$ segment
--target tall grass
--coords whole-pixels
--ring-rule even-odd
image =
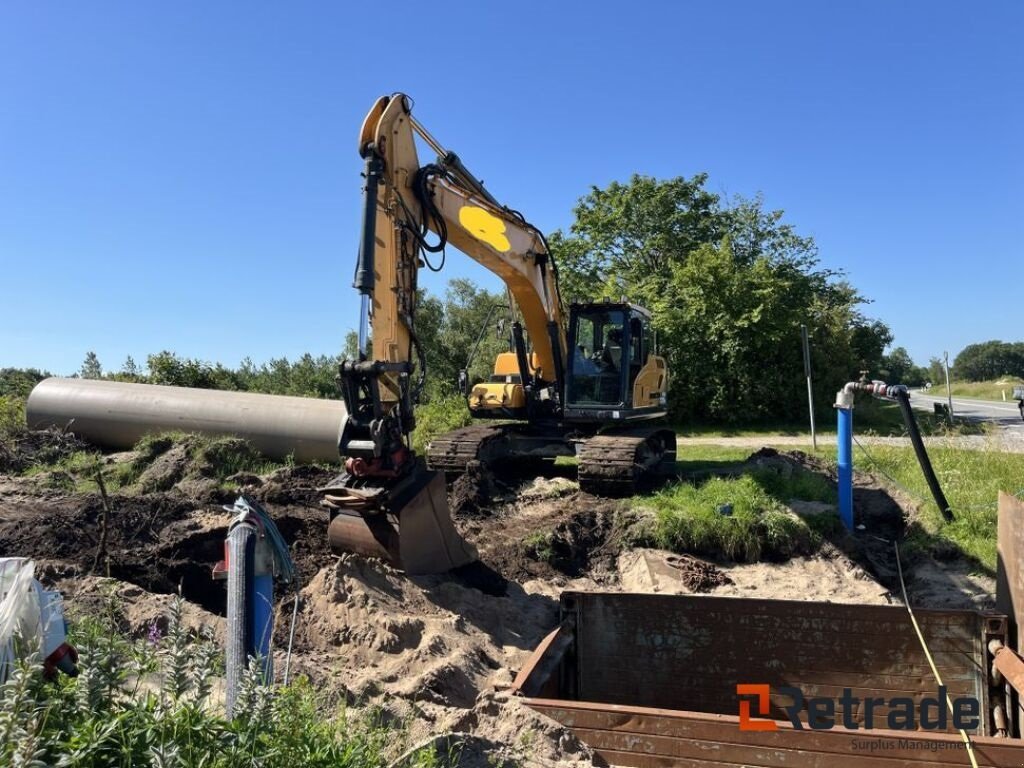
[[[927,447],[934,470],[953,512],[954,522],[946,523],[932,497],[912,449],[883,446],[866,446],[855,448],[855,467],[888,476],[890,483],[904,489],[917,502],[918,516],[908,533],[908,544],[935,554],[948,555],[952,549],[959,550],[990,572],[996,567],[998,491],[1002,490],[1012,494],[1024,495],[1024,454],[1003,452],[993,443],[991,450],[970,450],[951,441]]]
[[[263,686],[255,669],[247,678],[237,705],[242,714],[229,721],[214,691],[223,662],[209,635],[192,636],[181,627],[181,600],[172,609],[166,634],[152,642],[131,640],[118,632],[115,609],[80,625],[72,637],[80,652],[81,675],[73,679],[45,680],[39,663],[30,661],[19,666],[0,690],[0,765],[31,767],[55,765],[88,768],[168,768],[260,766],[264,768],[334,767],[385,767],[406,745],[406,732],[386,725],[374,715],[355,716],[335,708],[304,679],[286,686]],[[437,765],[439,756],[430,748],[414,752],[403,765]]]
[[[1012,405],[1013,390],[1015,386],[1024,386],[1024,379],[1008,376],[994,381],[974,382],[953,381],[950,388],[954,397],[974,398],[987,400],[1002,401],[1005,393],[1006,400]],[[927,393],[932,396],[941,397],[947,396],[949,391],[944,382],[935,384]]]

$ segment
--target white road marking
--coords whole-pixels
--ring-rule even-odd
[[[1019,409],[1015,407],[1011,407],[993,404],[992,401],[971,400],[965,400],[953,399],[953,404],[962,406],[968,409],[997,410],[1013,413],[1019,413]],[[912,401],[914,397],[919,397],[936,402],[947,403],[949,399],[945,398],[921,394],[914,392],[911,396]]]

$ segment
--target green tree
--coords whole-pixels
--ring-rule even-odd
[[[993,340],[966,346],[956,357],[954,363],[957,378],[966,381],[978,381],[993,380],[1005,376],[1024,377],[1024,343],[1010,343]]]
[[[888,354],[883,357],[880,372],[884,380],[890,383],[899,384],[904,384],[908,386],[922,386],[929,375],[927,369],[919,367],[915,364],[908,351],[903,347],[896,347]]]
[[[122,367],[121,372],[123,375],[133,378],[139,378],[140,373],[136,363],[131,355],[128,355]]]
[[[90,350],[87,353],[80,370],[81,377],[85,379],[100,379],[103,375],[102,367],[98,358],[95,352]]]
[[[471,280],[459,278],[449,281],[443,301],[429,296],[421,297],[417,317],[417,334],[423,344],[428,370],[428,392],[453,392],[457,383],[458,371],[468,366],[470,381],[480,381],[490,376],[497,354],[508,350],[508,337],[497,333],[497,321],[508,316],[507,301],[504,296],[479,287]],[[505,333],[509,330],[506,322]]]
[[[806,322],[810,330],[818,401],[824,411],[838,387],[864,370],[877,371],[892,334],[884,323],[863,316],[861,295],[835,272],[819,267],[815,243],[784,222],[782,211],[765,210],[762,198],[722,200],[705,189],[706,175],[660,180],[642,176],[587,193],[574,209],[575,220],[567,232],[556,232],[549,239],[560,273],[566,299],[618,298],[624,296],[654,309],[661,347],[669,356],[671,401],[674,417],[725,420],[799,418],[805,405],[799,325]]]
[[[0,397],[6,397],[18,399],[26,399],[33,388],[42,380],[53,375],[48,372],[33,368],[23,369],[9,367],[0,369]]]
[[[671,265],[702,244],[717,242],[729,229],[729,217],[720,209],[718,196],[705,190],[706,174],[698,174],[689,179],[678,177],[663,181],[648,176],[634,175],[628,183],[612,182],[605,190],[595,187],[579,201],[574,210],[575,220],[567,235],[558,230],[550,237],[549,244],[559,266],[563,298],[568,301],[619,298],[626,292],[648,287],[651,294],[667,279]]]

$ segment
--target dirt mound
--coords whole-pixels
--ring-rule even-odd
[[[213,566],[223,558],[224,537],[232,515],[217,505],[198,506],[195,501],[172,491],[138,496],[115,494],[109,497],[110,511],[107,529],[107,558],[96,559],[100,544],[103,503],[98,494],[87,494],[59,499],[28,501],[21,497],[11,500],[0,494],[0,553],[31,556],[44,562],[59,564],[66,575],[105,574],[108,560],[110,576],[157,593],[173,594],[180,591],[188,600],[212,612],[222,613],[226,604],[224,587],[210,579]],[[298,506],[271,508],[276,524],[289,544],[296,544],[295,559],[300,578],[310,579],[331,556],[326,540],[326,516],[321,510]]]
[[[319,508],[319,496],[317,489],[328,485],[338,474],[338,469],[309,465],[299,465],[292,467],[286,467],[273,472],[259,483],[259,489],[255,494],[263,501],[274,504],[299,504]],[[255,478],[258,482],[261,478]]]
[[[463,533],[478,546],[482,560],[508,580],[519,581],[542,578],[561,584],[568,578],[610,576],[621,544],[613,534],[619,503],[577,492],[563,498],[535,497],[526,502],[518,500],[495,508],[488,518],[456,519]]]
[[[680,555],[652,549],[631,549],[620,554],[617,565],[621,588],[626,591],[647,592],[664,592],[677,594],[706,593],[734,582],[717,564],[689,555]]]
[[[27,430],[11,436],[7,441],[0,441],[0,474],[17,474],[37,465],[52,465],[79,451],[87,449],[91,447],[72,433],[54,429],[31,431]]]
[[[346,555],[321,570],[302,590],[295,650],[304,658],[323,660],[335,685],[344,687],[349,700],[379,705],[398,719],[412,719],[413,732],[423,736],[440,732],[473,732],[483,739],[484,752],[514,760],[517,748],[528,749],[530,758],[545,765],[587,752],[568,732],[527,709],[508,695],[508,688],[532,649],[557,622],[557,605],[552,596],[511,584],[505,597],[495,597],[440,576],[410,578],[377,561]]]
[[[494,512],[497,493],[496,481],[492,473],[479,462],[470,462],[465,472],[457,477],[451,487],[449,495],[451,512],[454,516],[465,518],[490,516]]]

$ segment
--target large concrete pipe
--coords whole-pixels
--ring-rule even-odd
[[[69,378],[47,378],[33,389],[27,403],[27,420],[30,428],[65,427],[90,443],[114,449],[129,449],[144,435],[170,431],[192,432],[209,435],[235,435],[245,439],[267,457],[281,460],[292,455],[297,462],[340,462],[338,450],[339,430],[346,411],[341,401]]]

